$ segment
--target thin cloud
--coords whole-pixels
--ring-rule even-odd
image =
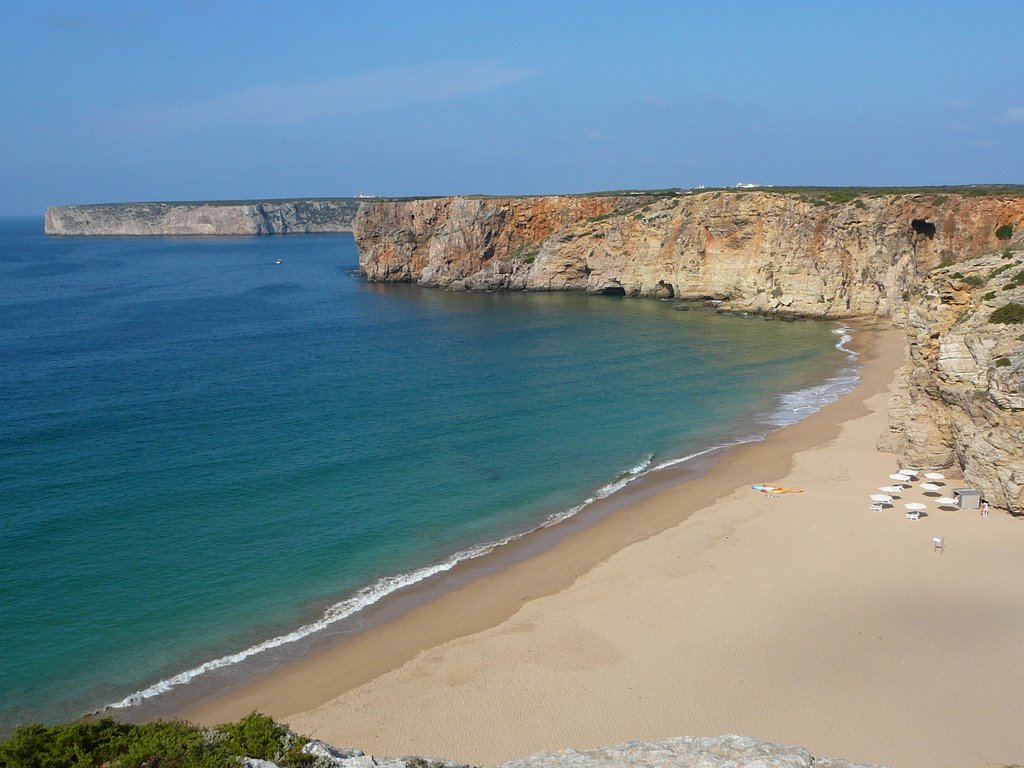
[[[1019,107],[1015,108],[1011,108],[1006,110],[1003,116],[1004,122],[1022,124],[1024,124],[1024,107]]]
[[[146,104],[120,109],[100,109],[100,121],[133,130],[188,130],[216,124],[297,124],[324,117],[361,114],[447,100],[466,95],[485,93],[533,77],[534,71],[485,62],[466,65],[439,65],[407,70],[381,71],[328,80],[299,84],[267,83],[227,93],[205,100],[172,104]]]

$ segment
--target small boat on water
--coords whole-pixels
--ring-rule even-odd
[[[283,261],[281,258],[277,258],[276,260],[276,264],[279,265],[283,263]]]

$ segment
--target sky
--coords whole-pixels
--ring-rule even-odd
[[[60,2],[5,0],[0,22],[0,215],[42,214],[47,205],[97,202],[383,195],[540,194],[635,188],[730,186],[740,182],[783,185],[930,185],[1024,182],[1024,3],[1018,0],[955,2],[750,0],[611,2],[399,0],[312,2],[181,0]]]

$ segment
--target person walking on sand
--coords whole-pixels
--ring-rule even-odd
[[[989,504],[986,499],[982,499],[981,504],[981,517],[986,518],[989,516]]]

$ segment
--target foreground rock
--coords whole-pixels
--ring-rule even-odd
[[[44,230],[47,235],[76,236],[107,236],[200,235],[207,236],[350,232],[359,201],[355,199],[328,199],[261,201],[242,203],[138,203],[62,206],[54,206],[47,209],[44,221]]]
[[[829,768],[878,768],[873,766],[833,758],[815,757],[802,748],[771,743],[748,737],[728,735],[717,737],[680,737],[654,742],[631,742],[611,747],[581,751],[570,749],[555,753],[541,753],[502,764],[499,768]],[[471,768],[450,761],[411,756],[395,758],[376,758],[352,749],[340,750],[318,741],[310,741],[303,750],[316,757],[315,768]],[[241,762],[245,768],[277,768],[273,761],[246,759]]]
[[[990,254],[933,271],[910,304],[907,327],[911,360],[901,373],[901,383],[890,406],[890,433],[879,447],[901,453],[905,465],[927,468],[959,467],[963,472],[966,486],[977,488],[990,503],[1020,515],[1024,508],[1024,323],[991,323],[992,312],[1011,303],[1024,304],[1024,279],[1014,279],[1024,271],[1024,252],[1019,250]]]
[[[571,749],[556,753],[543,753],[503,764],[500,768],[615,768],[622,765],[638,768],[813,768],[872,768],[864,764],[853,763],[840,759],[813,756],[805,749],[766,742],[753,738],[729,735],[717,737],[679,737],[656,742],[630,742],[616,746],[579,752]]]
[[[903,319],[908,298],[919,285],[919,275],[947,258],[955,260],[998,247],[997,228],[1024,223],[1024,196],[973,196],[966,194],[870,194],[838,203],[791,192],[708,191],[694,194],[640,194],[578,197],[486,198],[441,198],[428,200],[363,202],[353,224],[362,270],[370,280],[415,282],[422,285],[474,290],[565,290],[664,298],[712,298],[735,310],[828,317],[877,316]]]

